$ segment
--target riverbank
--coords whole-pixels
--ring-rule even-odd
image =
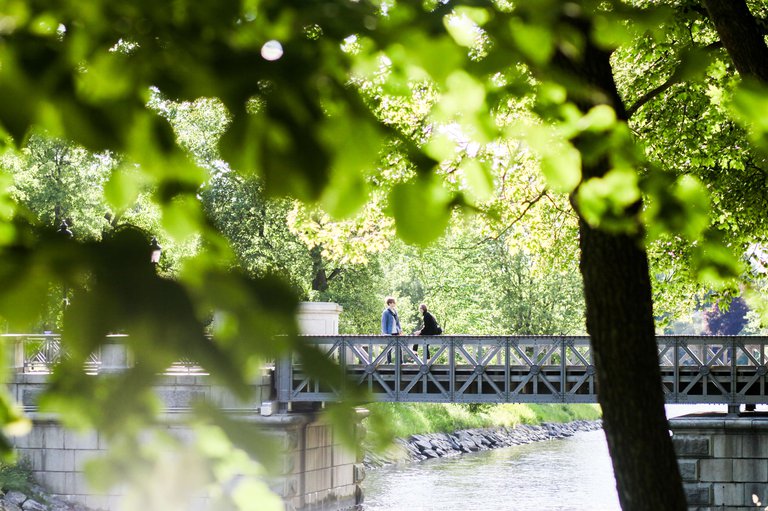
[[[90,511],[86,506],[77,503],[69,502],[48,495],[45,489],[40,486],[35,484],[31,492],[11,491],[0,495],[0,510],[5,511]]]
[[[578,432],[602,429],[602,423],[599,419],[599,409],[590,405],[482,405],[472,407],[468,405],[385,404],[380,403],[371,407],[371,414],[368,420],[371,434],[367,439],[364,466],[369,469],[391,464],[414,462],[497,448],[568,437]],[[395,437],[385,441],[381,431],[386,431]]]

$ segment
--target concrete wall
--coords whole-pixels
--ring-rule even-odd
[[[724,414],[707,414],[700,416],[687,416],[670,419],[670,427],[690,510],[753,510],[757,507],[752,497],[759,499],[763,506],[768,506],[768,417],[757,414],[728,415]]]

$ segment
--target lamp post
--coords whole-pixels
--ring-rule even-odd
[[[162,247],[159,245],[157,240],[155,236],[153,236],[150,243],[151,254],[150,255],[150,260],[155,268],[159,262],[162,251]]]
[[[70,239],[74,236],[72,232],[69,228],[69,226],[66,220],[62,220],[62,221],[57,231],[57,233],[63,237],[65,239]]]
[[[68,223],[63,219],[56,233],[66,240],[69,240],[73,238],[73,234],[69,227]],[[64,309],[68,308],[69,303],[68,296],[68,290],[66,284],[64,284],[62,290],[62,301]]]

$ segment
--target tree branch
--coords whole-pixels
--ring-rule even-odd
[[[534,198],[523,202],[526,206],[522,212],[518,215],[499,233],[495,236],[489,236],[483,239],[480,243],[488,241],[496,241],[509,231],[515,224],[524,218],[528,211],[539,201],[546,196],[548,196],[546,187]]]
[[[627,114],[630,118],[635,113],[645,104],[659,95],[681,80],[684,74],[683,72],[687,63],[687,61],[684,57],[678,64],[668,79],[660,85],[643,94],[634,104],[627,109]],[[704,47],[703,50],[710,51],[717,49],[722,48],[722,42],[717,41]]]

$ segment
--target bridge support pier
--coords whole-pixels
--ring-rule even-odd
[[[260,416],[256,414],[238,415],[238,419],[251,424],[281,447],[280,474],[267,480],[271,489],[284,500],[286,511],[350,511],[362,502],[363,497],[360,485],[365,476],[361,449],[341,444],[338,426],[327,422],[320,413],[307,412]],[[105,493],[96,493],[88,486],[84,471],[86,460],[105,455],[109,447],[105,438],[95,432],[77,433],[65,428],[54,416],[32,412],[33,429],[29,435],[16,439],[15,446],[20,458],[28,463],[36,480],[43,484],[53,495],[91,507],[113,511],[120,509],[124,498],[121,487]],[[177,438],[191,438],[195,433],[182,421],[172,420],[159,428]],[[353,438],[358,439],[358,446],[365,433],[360,423],[368,412],[360,408],[353,426]],[[191,509],[207,509],[205,494],[190,496]]]
[[[739,414],[710,413],[689,415],[670,419],[670,426],[687,497],[689,510],[752,510],[756,509],[755,498],[764,506],[768,505],[768,414],[756,412],[748,412]]]
[[[360,484],[365,476],[362,460],[363,453],[360,447],[350,447],[342,444],[337,425],[331,424],[316,413],[291,413],[272,417],[277,427],[275,433],[285,439],[284,475],[274,480],[271,485],[272,489],[282,497],[286,504],[286,511],[338,511],[353,510],[363,502],[363,496]],[[361,409],[355,424],[353,434],[359,445],[365,432],[360,423],[367,412]]]

